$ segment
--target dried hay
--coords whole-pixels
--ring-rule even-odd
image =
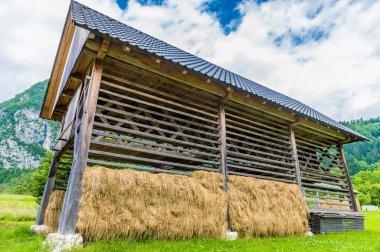
[[[49,201],[45,214],[45,218],[44,223],[48,228],[49,232],[56,232],[58,229],[61,214],[63,203],[65,196],[65,191],[61,190],[54,190],[51,195]]]
[[[264,236],[283,236],[290,235],[305,234],[308,229],[308,209],[297,185],[249,177],[237,176],[229,176],[228,192],[231,226],[233,230],[238,232],[239,237]]]
[[[329,199],[323,198],[322,198],[320,202],[320,203],[319,207],[324,208],[337,209],[341,209],[350,210],[350,206],[346,206],[336,205],[334,204],[343,204],[347,205],[350,204],[348,200]],[[331,203],[333,204],[328,204]]]
[[[85,240],[90,241],[105,239],[125,238],[140,239],[148,238],[155,239],[190,239],[194,237],[201,238],[221,238],[226,233],[226,219],[227,197],[223,189],[223,178],[221,174],[201,171],[195,172],[189,177],[180,175],[154,174],[129,170],[116,170],[97,167],[88,167],[84,173],[83,184],[83,194],[81,200],[77,226],[77,230],[83,235]]]

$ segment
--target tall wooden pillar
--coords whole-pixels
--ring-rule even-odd
[[[220,153],[220,171],[222,174],[224,178],[224,191],[227,192],[228,190],[228,184],[227,163],[227,151],[226,130],[226,126],[225,111],[224,104],[225,98],[220,98],[219,105],[219,131]],[[230,217],[229,214],[229,203],[226,210],[227,212],[227,220],[226,218],[227,226],[227,231],[231,231]]]
[[[50,166],[47,180],[45,184],[44,191],[42,196],[41,201],[37,215],[36,221],[36,225],[43,225],[44,223],[45,214],[48,204],[51,195],[54,188],[57,169],[58,169],[60,156],[58,152],[55,152],[53,155]]]
[[[73,164],[69,179],[68,185],[64,202],[58,230],[58,233],[63,235],[68,234],[74,234],[78,216],[79,205],[82,193],[82,182],[83,174],[87,164],[88,154],[95,113],[98,97],[103,69],[103,61],[99,59],[95,59],[92,70],[91,80],[87,83],[88,87],[87,92],[84,97],[83,110],[82,116],[76,124],[76,131],[75,131]]]
[[[296,179],[297,184],[302,194],[303,196],[304,194],[304,192],[302,186],[301,176],[299,160],[297,149],[296,141],[293,126],[292,124],[289,125],[290,139],[292,156],[295,169],[295,173]]]
[[[226,122],[225,117],[224,100],[225,99],[221,98],[219,104],[219,131],[220,151],[221,156],[220,161],[220,170],[224,177],[224,189],[226,192],[228,188],[227,167],[227,152],[226,131]]]
[[[354,211],[358,211],[358,207],[357,207],[354,193],[352,185],[349,174],[349,172],[345,156],[342,144],[340,143],[339,142],[338,149],[339,153],[341,156],[342,163],[344,171],[346,175],[346,178],[350,196],[351,198],[351,202],[352,210]]]

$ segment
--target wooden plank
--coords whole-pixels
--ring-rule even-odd
[[[57,170],[59,166],[59,153],[55,152],[52,158],[51,164],[50,166],[47,180],[45,184],[44,191],[42,196],[41,201],[37,215],[36,221],[36,225],[43,225],[46,211],[49,201],[51,195],[54,188]]]
[[[357,212],[358,210],[358,208],[356,204],[355,195],[353,191],[353,189],[350,178],[347,163],[345,157],[343,148],[342,144],[339,144],[338,146],[338,150],[341,156],[343,165],[343,168],[345,172],[347,181],[347,185],[349,190],[350,196],[352,200],[351,202],[352,208],[353,211]]]
[[[180,144],[184,146],[188,146],[197,148],[204,149],[211,151],[216,151],[219,149],[218,148],[211,146],[185,141],[172,138],[165,137],[158,135],[143,132],[139,131],[111,125],[103,123],[95,122],[94,125],[98,127],[95,129],[107,129],[113,131],[131,134],[134,135],[141,136],[150,139],[154,139],[159,140],[165,142]]]
[[[298,156],[296,140],[295,135],[292,124],[289,124],[290,141],[292,157],[293,157],[293,162],[295,171],[295,175],[297,183],[298,186],[302,194],[304,195],[304,191],[302,187],[302,185],[300,169],[299,157]]]
[[[234,175],[245,176],[257,178],[262,179],[278,181],[283,182],[294,184],[295,183],[294,180],[292,180],[280,178],[268,176],[263,176],[255,174],[246,173],[244,172],[228,171],[228,174]]]
[[[289,174],[282,172],[278,172],[270,171],[266,169],[250,168],[252,167],[240,165],[229,164],[226,166],[230,169],[228,170],[231,171],[233,170],[230,168],[235,168],[243,170],[249,171],[266,174],[278,176],[283,177],[295,178],[294,174]]]
[[[193,107],[187,106],[177,102],[174,102],[170,100],[162,98],[142,92],[136,90],[131,88],[129,88],[122,86],[106,81],[103,80],[102,83],[103,84],[110,87],[116,88],[122,90],[124,94],[125,93],[127,92],[132,93],[136,95],[142,96],[148,99],[153,101],[154,100],[157,102],[161,102],[167,105],[164,106],[166,106],[171,105],[175,107],[180,108],[184,110],[188,110],[188,113],[194,113],[194,112],[213,118],[217,119],[217,115],[212,113],[207,112],[203,110],[197,109]]]
[[[203,142],[205,142],[213,144],[217,144],[218,142],[217,140],[213,140],[206,138],[199,137],[175,131],[163,129],[163,128],[148,125],[140,123],[135,122],[130,120],[121,119],[116,117],[105,115],[96,112],[95,116],[99,118],[104,118],[108,120],[124,123],[123,124],[133,125],[147,129],[156,130],[156,131],[170,134],[180,136],[187,138],[192,139]]]
[[[150,122],[155,122],[161,125],[164,125],[173,127],[179,129],[183,129],[184,131],[188,131],[198,133],[202,135],[209,136],[213,138],[217,138],[217,134],[206,131],[200,130],[185,126],[183,126],[177,123],[174,123],[158,119],[156,119],[152,117],[144,116],[139,114],[127,112],[119,109],[116,109],[105,106],[99,105],[97,105],[97,108],[108,111],[116,113],[134,118],[143,119]]]
[[[141,144],[148,146],[151,146],[160,147],[164,149],[173,150],[179,152],[183,152],[191,154],[209,156],[207,157],[215,158],[219,158],[219,155],[208,152],[195,150],[190,148],[185,148],[180,146],[176,146],[167,144],[162,144],[152,141],[147,141],[124,136],[117,134],[113,134],[106,132],[97,130],[93,130],[93,135],[99,136],[103,136],[115,139],[117,139],[129,142]]]
[[[153,172],[162,173],[176,174],[183,175],[189,175],[189,172],[184,172],[176,170],[171,170],[156,168],[140,166],[139,165],[127,164],[120,163],[107,161],[92,159],[88,159],[88,163],[95,164],[110,166],[115,167],[119,167],[128,169],[133,169],[137,170]]]
[[[188,161],[199,162],[207,164],[218,164],[218,162],[205,159],[194,158],[190,156],[183,155],[166,152],[151,150],[144,148],[132,147],[124,145],[112,143],[109,143],[101,141],[92,140],[91,143],[92,144],[100,145],[109,147],[113,147],[117,149],[119,149],[133,151],[144,153],[161,156],[162,157],[169,157],[173,158],[186,160]]]
[[[168,114],[162,113],[149,109],[136,106],[118,101],[113,100],[105,98],[100,96],[99,99],[101,101],[108,102],[106,103],[112,104],[119,105],[123,107],[134,109],[138,112],[145,112],[150,114],[168,118],[176,121],[185,123],[189,125],[198,126],[196,127],[204,128],[203,130],[207,129],[209,133],[209,131],[214,132],[217,134],[217,128],[208,125],[203,123],[198,123],[194,121],[187,120],[183,118],[172,116]]]
[[[80,200],[82,193],[82,180],[84,171],[87,164],[88,153],[91,137],[96,105],[100,87],[100,83],[103,69],[103,61],[99,60],[95,60],[92,70],[92,75],[89,83],[87,96],[83,105],[83,113],[81,123],[77,123],[77,127],[75,138],[73,167],[70,174],[68,187],[63,205],[58,232],[60,234],[75,234],[75,230],[78,216],[78,212]]]
[[[227,166],[227,150],[226,129],[226,120],[225,115],[224,100],[222,97],[219,102],[219,137],[220,157],[220,171],[224,177],[224,189],[227,193],[228,187]]]
[[[229,154],[233,154],[240,155],[241,153],[240,151],[253,152],[257,155],[261,155],[260,154],[267,157],[269,156],[275,158],[277,158],[283,160],[287,160],[292,161],[293,159],[287,155],[280,155],[272,153],[268,151],[260,151],[256,149],[252,149],[227,143],[227,147],[231,149],[238,149],[239,151],[234,151],[228,150]],[[258,147],[262,147],[259,145],[255,146]],[[247,155],[249,154],[245,154],[243,155]],[[241,152],[243,153],[245,152]],[[287,152],[286,154],[288,154]]]
[[[185,100],[175,95],[170,94],[169,91],[164,92],[154,88],[151,88],[147,86],[121,78],[108,74],[104,74],[103,76],[117,81],[123,83],[137,87],[153,93],[159,95],[163,96],[169,99],[174,100],[182,104],[186,103],[187,104],[194,107],[197,107],[202,110],[209,110],[210,113],[214,113],[216,114],[218,112],[217,108],[213,107],[212,105],[210,106],[209,104],[205,105],[201,103],[201,101],[197,101],[197,102],[193,101],[194,97],[190,97],[193,99],[187,99]],[[186,95],[192,95],[192,93],[186,93]],[[209,97],[211,95],[208,95],[208,99]],[[206,102],[204,101],[202,99],[202,102]]]
[[[210,119],[199,116],[189,113],[176,109],[168,108],[170,107],[163,106],[150,102],[145,101],[134,97],[124,95],[107,90],[103,89],[100,89],[101,92],[104,93],[120,98],[135,102],[149,106],[162,109],[163,110],[171,112],[176,114],[181,115],[187,116],[191,118],[195,118],[201,121],[202,121],[213,124],[217,124],[217,120],[210,120]]]
[[[192,165],[168,161],[159,160],[133,156],[120,154],[113,153],[101,151],[93,150],[89,150],[89,154],[93,154],[99,156],[111,158],[113,157],[117,159],[120,159],[133,161],[147,163],[152,164],[167,165],[177,167],[181,169],[185,168],[189,170],[201,170],[212,171],[216,171],[217,169],[202,166]]]
[[[40,115],[40,117],[46,119],[50,119],[51,117],[58,92],[65,64],[68,56],[71,43],[74,35],[75,27],[71,20],[71,16],[69,11],[65,21],[64,29],[63,29],[57,53],[55,59],[52,72],[50,78],[48,88],[45,95]]]

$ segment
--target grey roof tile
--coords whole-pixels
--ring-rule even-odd
[[[127,43],[181,65],[196,72],[215,78],[215,79],[233,87],[249,93],[254,96],[261,98],[273,104],[305,117],[340,130],[352,136],[358,137],[362,140],[366,140],[367,138],[319,112],[296,100],[268,88],[207,61],[162,41],[129,26],[113,19],[77,2],[73,1],[71,7],[71,18],[75,24],[92,31],[97,32],[118,40],[124,43]]]

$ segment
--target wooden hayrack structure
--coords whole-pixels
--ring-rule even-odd
[[[40,117],[63,122],[58,142],[52,147],[55,152],[37,218],[37,224],[43,224],[45,211],[53,188],[67,190],[58,232],[62,234],[74,234],[81,194],[81,180],[85,167],[89,164],[96,164],[108,167],[131,168],[145,171],[184,174],[197,170],[220,172],[225,175],[225,190],[228,188],[227,173],[298,184],[310,209],[314,231],[321,230],[320,221],[327,215],[338,220],[348,218],[358,220],[351,226],[345,224],[345,230],[362,229],[363,219],[357,208],[342,147],[344,143],[365,140],[362,136],[301,103],[217,66],[116,21],[76,2],[72,2],[67,18]],[[328,226],[322,229],[328,233]]]

